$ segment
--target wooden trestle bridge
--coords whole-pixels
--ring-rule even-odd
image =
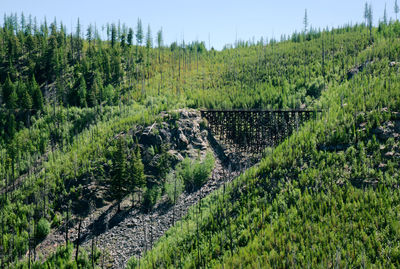
[[[310,119],[317,117],[319,110],[201,110],[201,116],[207,120],[209,129],[214,137],[232,149],[236,151],[258,154],[262,152],[267,147],[274,147],[280,143],[294,131],[298,129],[301,124]]]

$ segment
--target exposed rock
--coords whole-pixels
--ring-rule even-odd
[[[184,159],[183,157],[178,151],[174,150],[169,150],[168,153],[169,154],[178,162],[183,160]]]
[[[385,153],[385,157],[390,158],[392,158],[394,156],[394,152],[390,151],[390,152]]]
[[[179,135],[179,137],[177,145],[179,149],[186,149],[189,143],[189,142],[185,135],[181,132]]]
[[[357,65],[350,69],[347,74],[347,79],[349,80],[353,78],[354,76],[360,72],[362,72],[365,67],[370,64],[374,62],[372,61],[367,61],[365,62]]]

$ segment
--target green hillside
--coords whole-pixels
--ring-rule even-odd
[[[130,263],[131,268],[140,263],[140,268],[206,267],[229,268],[252,267],[312,267],[399,267],[399,246],[400,224],[399,219],[399,133],[400,129],[399,100],[398,51],[400,44],[395,25],[380,28],[374,34],[374,41],[370,43],[367,30],[353,28],[349,31],[335,31],[326,35],[343,41],[340,52],[341,61],[326,68],[326,88],[315,105],[324,109],[325,113],[317,120],[310,122],[275,149],[270,149],[258,166],[252,168],[221,190],[202,200],[182,221],[169,231],[142,260],[132,259]],[[317,46],[324,37],[299,44],[316,50],[315,56],[322,55]],[[364,66],[361,72],[348,79],[346,66]],[[283,42],[282,49],[297,44]],[[318,67],[318,57],[313,59]]]
[[[151,34],[134,35],[131,28],[110,24],[107,38],[102,40],[96,28],[90,25],[84,32],[78,21],[76,33],[68,34],[64,25],[58,22],[37,24],[36,20],[20,23],[16,15],[6,16],[0,31],[0,224],[0,267],[51,268],[100,267],[101,253],[93,255],[84,251],[75,257],[77,243],[55,248],[53,253],[40,260],[41,253],[34,251],[48,235],[67,224],[77,225],[97,208],[96,199],[107,199],[118,204],[131,194],[146,197],[135,205],[139,208],[153,206],[157,196],[166,193],[166,173],[172,166],[168,161],[160,162],[153,174],[140,184],[134,171],[141,167],[144,151],[138,151],[139,141],[126,135],[163,120],[161,112],[183,108],[320,109],[324,112],[316,119],[308,122],[276,148],[267,148],[262,160],[233,181],[201,200],[148,251],[140,257],[132,257],[127,267],[175,268],[212,267],[224,268],[253,267],[400,267],[400,197],[399,193],[400,133],[400,25],[398,21],[370,28],[363,24],[323,30],[312,29],[278,41],[258,42],[237,42],[235,48],[227,48],[221,51],[207,50],[203,42],[162,44],[162,31],[157,34],[157,44],[152,44]],[[153,151],[165,156],[168,149],[155,145]],[[103,190],[111,191],[111,197],[106,198]]]

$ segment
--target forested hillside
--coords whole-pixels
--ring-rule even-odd
[[[257,267],[386,267],[399,267],[399,242],[399,163],[400,159],[399,142],[400,129],[399,76],[399,48],[398,22],[388,27],[382,25],[370,35],[367,30],[353,28],[350,33],[334,31],[325,36],[346,41],[340,46],[340,61],[323,70],[325,87],[315,105],[324,109],[323,115],[316,120],[310,122],[276,148],[270,149],[258,166],[254,167],[223,188],[204,199],[179,223],[173,228],[142,259],[132,258],[129,264],[131,268],[215,267],[220,268]],[[314,45],[323,43],[324,38],[322,34],[319,39],[306,41],[301,45],[317,49],[316,66],[323,67],[317,56],[325,54]],[[305,88],[309,93],[314,89],[311,85]],[[308,77],[300,77],[296,79],[307,81]]]
[[[203,42],[163,44],[162,29],[153,37],[151,27],[143,27],[140,19],[134,28],[111,22],[101,32],[94,24],[83,29],[78,20],[73,34],[57,21],[37,23],[36,18],[11,15],[5,17],[0,32],[0,265],[4,267],[96,267],[104,264],[105,253],[95,247],[85,250],[79,247],[79,238],[67,244],[70,227],[79,235],[82,222],[106,203],[118,205],[117,213],[128,209],[119,207],[122,202],[132,196],[132,207],[149,212],[162,195],[169,195],[171,205],[176,202],[176,185],[171,197],[172,183],[170,169],[174,168],[183,181],[180,192],[189,193],[205,182],[215,164],[211,157],[196,161],[188,159],[176,161],[169,152],[176,149],[169,143],[141,141],[143,134],[179,129],[179,108],[320,109],[324,112],[316,119],[308,122],[278,147],[266,149],[261,162],[196,205],[147,252],[131,258],[127,266],[154,267],[267,267],[400,266],[399,184],[400,82],[398,74],[400,65],[400,22],[380,23],[378,27],[363,24],[323,30],[311,29],[279,41],[239,42],[221,51],[206,48]],[[40,253],[42,243],[57,230],[66,233],[66,246],[54,246],[53,254]]]

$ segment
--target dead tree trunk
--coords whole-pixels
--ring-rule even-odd
[[[79,218],[78,232],[78,236],[76,244],[76,250],[75,261],[78,262],[79,249],[80,243],[80,238],[81,228],[82,222],[82,218]]]

